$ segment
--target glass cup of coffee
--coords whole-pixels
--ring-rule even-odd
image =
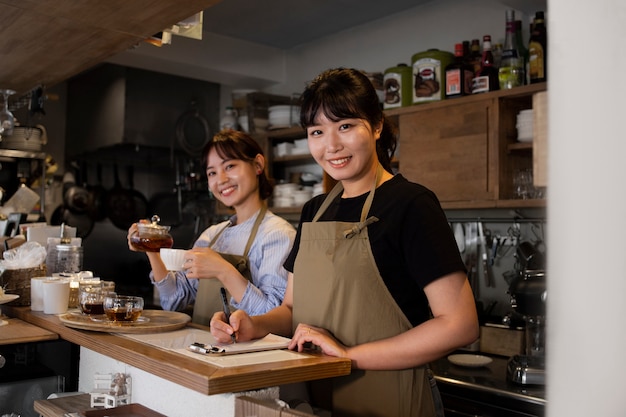
[[[104,300],[106,296],[116,294],[108,289],[100,286],[85,286],[79,288],[79,305],[82,313],[88,315],[101,315],[105,314],[104,309]]]
[[[103,305],[104,313],[109,321],[120,322],[132,322],[137,321],[143,312],[144,304],[143,297],[135,296],[109,294],[104,297]]]

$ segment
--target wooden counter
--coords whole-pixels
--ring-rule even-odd
[[[7,324],[0,326],[0,345],[6,345],[44,341],[58,339],[58,335],[55,333],[25,322],[16,318],[9,318],[3,317],[2,320],[8,323]]]
[[[323,355],[319,353],[298,353],[299,359],[276,362],[228,367],[221,367],[174,352],[157,348],[116,334],[73,329],[65,326],[56,316],[31,311],[29,307],[13,307],[3,306],[3,312],[8,316],[17,318],[57,334],[60,338],[120,361],[182,386],[207,395],[237,392],[350,374],[351,360]]]

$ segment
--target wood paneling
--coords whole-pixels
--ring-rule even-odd
[[[21,94],[25,93],[39,85],[51,86],[67,79],[103,61],[111,56],[130,48],[151,36],[221,1],[217,0],[106,0],[0,0],[0,88],[11,88]]]
[[[400,116],[400,170],[408,179],[422,184],[434,191],[442,201],[493,199],[493,187],[489,180],[489,126],[491,99],[478,102],[462,103],[448,103],[447,107],[425,108],[414,115]]]

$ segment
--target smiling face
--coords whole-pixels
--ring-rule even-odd
[[[331,120],[323,113],[319,113],[312,126],[307,127],[308,145],[312,155],[318,164],[334,179],[342,182],[346,195],[360,195],[370,190],[375,176],[378,161],[376,151],[376,142],[380,137],[380,126],[372,127],[366,120],[355,118]]]
[[[237,159],[222,158],[218,153],[216,148],[212,148],[207,157],[207,167],[206,171],[208,180],[209,189],[217,199],[227,206],[234,207],[238,214],[241,215],[240,211],[250,211],[254,212],[259,208],[261,203],[261,199],[259,195],[259,184],[257,172],[262,171],[264,164],[264,159],[261,155],[257,155],[253,162],[249,162]]]

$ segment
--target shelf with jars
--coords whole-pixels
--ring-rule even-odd
[[[410,180],[423,184],[434,191],[438,196],[444,209],[518,208],[545,207],[544,188],[530,184],[525,187],[531,191],[520,194],[515,182],[520,173],[533,173],[540,167],[545,166],[545,159],[536,161],[536,141],[518,142],[516,123],[520,111],[533,108],[533,102],[536,95],[546,90],[546,83],[541,83],[481,94],[389,110],[385,113],[395,121],[399,128],[399,171]],[[545,106],[540,109],[534,109],[533,116],[544,118]]]
[[[537,152],[539,141],[518,142],[517,137],[516,117],[522,110],[533,109],[534,120],[545,119],[545,104],[540,108],[535,104],[538,95],[545,96],[546,82],[526,86],[389,110],[384,112],[399,128],[399,149],[394,164],[404,176],[433,190],[438,196],[444,209],[527,208],[543,208],[546,204],[544,192],[545,182],[531,184],[526,187],[534,191],[520,194],[515,183],[519,173],[537,174],[538,170],[545,170],[545,151]],[[267,131],[263,136],[267,143],[268,167],[269,175],[277,181],[289,181],[285,173],[291,168],[315,163],[309,154],[276,156],[273,148],[282,143],[292,143],[305,137],[305,131],[299,127]],[[276,213],[299,213],[300,207],[272,207]],[[328,190],[333,184],[332,179],[323,174],[324,190]],[[540,137],[545,138],[545,125]]]

